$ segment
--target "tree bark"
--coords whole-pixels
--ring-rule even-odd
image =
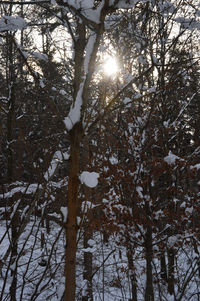
[[[150,225],[148,227],[147,225],[146,240],[145,244],[146,248],[146,284],[145,297],[145,301],[154,301],[153,281],[152,268],[152,256],[153,252],[152,247],[152,229]]]
[[[7,79],[8,99],[8,104],[7,125],[7,183],[11,183],[13,179],[13,154],[12,145],[11,145],[13,137],[12,138],[13,126],[13,122],[15,110],[15,80],[13,56],[13,47],[11,34],[7,34],[8,51],[7,49],[8,60],[7,64],[8,64],[9,71],[7,75]]]
[[[171,247],[168,251],[168,291],[170,295],[173,295],[174,293],[174,259],[175,255],[173,247],[172,249]]]
[[[16,261],[18,253],[18,243],[16,238],[18,235],[18,228],[20,221],[19,215],[18,212],[16,212],[12,220],[11,233],[12,242],[11,261],[11,274],[12,280],[10,288],[10,300],[13,301],[17,301],[16,297],[17,285],[17,266]]]
[[[84,292],[82,295],[82,301],[93,301],[93,291],[92,287],[93,269],[93,254],[90,252],[84,252],[84,266],[83,279],[88,282],[84,285]],[[87,248],[91,246],[88,243],[89,240],[93,238],[93,230],[90,224],[93,218],[93,213],[92,215],[91,208],[89,210],[89,208],[82,214],[85,216],[82,216],[83,222],[82,226],[84,230],[83,236],[84,242],[84,248]],[[91,164],[90,152],[89,147],[89,141],[88,136],[84,136],[83,146],[83,150],[81,153],[81,167],[83,166],[84,167]],[[84,185],[83,189],[85,198],[85,201],[92,201],[93,197],[91,199],[91,189]]]
[[[163,251],[161,255],[160,261],[161,271],[161,278],[165,281],[167,282],[167,268],[165,256],[165,252]]]
[[[93,301],[92,284],[92,274],[93,276],[92,262],[93,256],[91,252],[84,252],[84,272],[83,277],[87,282],[86,294],[82,297],[82,301]],[[84,230],[84,248],[88,248],[89,247],[88,242],[89,239],[92,239],[92,231],[89,227]]]
[[[66,242],[65,265],[65,292],[64,301],[75,301],[76,281],[76,262],[77,242],[76,237],[77,239],[77,222],[78,200],[79,178],[78,178],[80,167],[80,146],[82,138],[82,128],[81,123],[77,123],[73,128],[70,133],[70,139],[71,143],[70,156],[69,179],[68,186],[68,197],[67,201],[68,213],[66,225]]]
[[[134,265],[133,260],[133,255],[132,248],[129,246],[127,251],[128,265],[130,273],[131,288],[132,298],[131,297],[130,301],[135,301],[139,300],[137,298],[137,280],[136,278]]]

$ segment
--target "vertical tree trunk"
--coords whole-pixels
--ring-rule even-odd
[[[128,263],[129,272],[130,272],[131,287],[132,299],[131,297],[130,301],[137,301],[137,282],[134,269],[133,257],[133,253],[130,246],[129,245],[127,253]]]
[[[84,293],[82,296],[82,301],[93,301],[92,281],[93,273],[93,254],[90,252],[84,252],[84,270],[83,277],[85,281],[87,281],[84,288]],[[91,209],[87,209],[85,213],[84,211],[85,217],[83,217],[84,222],[82,226],[84,229],[84,248],[87,248],[91,246],[88,243],[89,240],[93,238],[93,230],[90,224],[93,217],[92,212],[91,214]],[[81,167],[83,166],[84,167],[91,164],[90,152],[89,147],[89,141],[88,136],[84,136],[83,146],[83,150],[81,153]],[[84,186],[83,191],[84,191],[85,201],[90,201],[91,199],[91,189],[86,186]]]
[[[15,112],[15,84],[16,80],[14,64],[14,55],[12,37],[11,33],[7,32],[7,53],[8,57],[7,64],[7,71],[8,69],[7,78],[8,100],[7,128],[7,182],[12,184],[13,178],[13,149],[12,145],[13,133],[13,123]],[[18,249],[18,244],[17,240],[19,223],[19,213],[15,212],[12,218],[11,223],[11,255],[10,259],[11,265],[10,267],[12,280],[10,288],[10,301],[16,301],[17,279],[17,266],[16,262]],[[12,5],[10,5],[10,15],[12,15]],[[14,206],[14,202],[12,205]]]
[[[65,292],[64,301],[75,301],[76,281],[76,266],[77,238],[77,222],[78,200],[79,178],[78,179],[79,174],[80,164],[80,145],[82,137],[82,127],[80,123],[77,123],[73,128],[70,133],[70,139],[71,143],[70,156],[69,177],[68,188],[68,197],[67,201],[68,213],[66,225],[66,242],[65,265]]]
[[[8,98],[8,102],[7,107],[8,105],[7,124],[7,183],[11,183],[13,179],[13,152],[11,143],[13,138],[13,122],[15,110],[15,86],[14,88],[15,82],[15,78],[13,62],[13,48],[12,39],[10,35],[11,34],[7,34],[7,38],[8,50],[7,49],[8,57],[8,69],[7,80]]]
[[[80,165],[80,148],[83,136],[82,120],[88,104],[88,91],[93,72],[94,72],[94,64],[100,40],[104,30],[104,21],[106,13],[102,7],[101,18],[101,24],[98,28],[97,33],[91,33],[91,38],[94,34],[96,38],[93,45],[89,47],[89,50],[86,49],[87,41],[87,33],[85,24],[78,16],[76,19],[77,24],[76,33],[76,39],[74,39],[74,60],[75,64],[74,75],[74,95],[73,93],[74,105],[76,102],[78,93],[82,90],[82,104],[80,121],[73,126],[69,133],[70,135],[70,164],[69,169],[68,192],[67,206],[68,208],[68,215],[66,225],[66,244],[65,267],[65,290],[64,301],[75,301],[76,279],[76,272],[77,232],[77,216],[79,207],[78,202],[79,177]],[[81,82],[83,86],[80,91]],[[108,4],[107,0],[104,7]],[[83,74],[85,79],[83,81]],[[87,57],[86,61],[83,60]],[[84,75],[84,72],[88,73]]]
[[[168,251],[168,291],[170,295],[173,295],[174,293],[174,259],[175,255],[173,247],[172,249],[171,247]]]
[[[12,242],[11,240],[12,245],[11,256],[11,274],[12,280],[10,288],[10,300],[13,301],[17,301],[16,297],[17,283],[17,266],[16,261],[18,253],[18,245],[16,237],[18,236],[18,228],[20,221],[19,215],[18,212],[16,212],[12,220],[11,232],[11,236]]]
[[[70,160],[69,169],[68,188],[68,192],[67,203],[68,213],[66,225],[66,242],[65,265],[65,290],[64,301],[75,301],[76,287],[76,264],[77,242],[77,216],[79,207],[78,202],[79,177],[80,167],[80,147],[82,139],[83,130],[82,125],[82,120],[80,122],[74,125],[70,132]],[[73,97],[75,103],[77,94],[80,88],[81,79],[82,73],[82,67],[86,42],[86,33],[84,23],[77,21],[77,35],[78,39],[75,41],[74,48],[75,74],[74,72],[74,93]]]
[[[87,282],[87,286],[85,296],[82,297],[82,301],[93,301],[92,284],[92,253],[90,252],[84,252],[84,276],[83,274],[84,280],[88,281]],[[86,228],[84,231],[84,248],[88,248],[89,247],[88,242],[89,239],[92,239],[92,233],[91,229]]]
[[[196,245],[196,241],[197,240],[193,239],[193,245],[195,253],[197,254],[199,259],[198,260],[197,262],[198,266],[198,273],[200,279],[200,254],[198,250],[197,243]]]
[[[152,247],[152,229],[150,225],[147,226],[146,239],[145,245],[146,249],[146,284],[145,297],[145,301],[154,301],[153,281],[152,268],[152,256],[153,252]]]
[[[163,251],[161,255],[160,261],[161,273],[161,278],[165,281],[167,282],[167,267],[165,257],[165,252]]]

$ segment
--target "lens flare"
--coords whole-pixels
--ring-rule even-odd
[[[109,76],[114,75],[118,72],[118,65],[116,59],[112,57],[107,57],[105,60],[104,64],[103,65],[103,70],[105,74]]]

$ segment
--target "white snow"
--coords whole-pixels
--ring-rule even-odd
[[[13,218],[16,212],[21,201],[21,199],[18,199],[18,200],[14,205],[12,209],[12,214],[11,212],[10,219],[12,219]]]
[[[180,160],[180,158],[172,153],[170,150],[168,156],[164,157],[164,161],[168,164],[171,165],[175,164],[176,160]]]
[[[84,73],[88,74],[88,69],[91,56],[92,53],[94,48],[94,45],[96,41],[96,35],[93,31],[90,35],[90,36],[87,43],[86,50],[86,55],[84,61]]]
[[[65,117],[64,122],[65,125],[67,130],[70,131],[73,127],[74,125],[80,121],[81,114],[82,100],[82,94],[83,90],[84,82],[82,82],[79,89],[74,105],[71,106],[70,111],[67,117]]]
[[[40,87],[42,88],[46,87],[45,86],[44,82],[41,78],[39,82],[40,82]]]
[[[138,2],[137,0],[128,0],[130,1],[123,0],[119,0],[116,6],[117,8],[124,9],[133,8],[137,1]],[[146,0],[141,1],[144,2],[146,2]]]
[[[100,19],[101,11],[104,5],[104,0],[101,1],[99,5],[95,8],[94,5],[94,1],[92,0],[75,0],[77,1],[72,0],[68,0],[68,4],[74,7],[75,9],[80,10],[82,15],[89,20],[98,24],[100,23]]]
[[[186,206],[186,202],[184,201],[180,206],[180,208],[185,208]]]
[[[21,192],[22,194],[26,193],[24,194],[31,194],[36,192],[37,190],[37,189],[41,188],[41,185],[35,184],[30,184],[28,187],[26,184],[25,188],[22,184],[17,187],[15,187],[8,192],[4,193],[5,194],[0,194],[0,199],[3,199],[10,198],[16,194],[16,193]]]
[[[143,198],[143,194],[142,191],[143,193],[143,188],[141,186],[137,186],[136,188],[137,194],[138,192],[139,197]]]
[[[152,59],[154,64],[157,65],[158,63],[158,61],[157,56],[156,58],[153,54],[152,57]]]
[[[126,106],[127,108],[130,107],[131,107],[131,99],[127,97],[125,97],[123,101],[123,102]]]
[[[193,207],[187,207],[185,210],[185,211],[188,215],[192,214],[193,210]]]
[[[160,218],[163,216],[163,211],[161,209],[155,212],[155,217],[154,218],[158,220]]]
[[[22,48],[18,47],[21,51],[21,52],[23,55],[26,60],[28,56],[28,52],[22,50],[20,49]]]
[[[62,88],[59,92],[59,94],[63,95],[63,96],[67,94],[65,90],[63,89]]]
[[[77,225],[80,225],[82,220],[78,215],[76,219],[77,221]]]
[[[82,248],[82,250],[81,251],[85,253],[93,253],[97,250],[96,249],[93,245],[93,247]]]
[[[151,93],[152,93],[156,92],[156,88],[154,86],[150,88],[148,92]]]
[[[60,210],[63,215],[64,219],[64,223],[65,222],[67,221],[68,209],[67,207],[61,207]]]
[[[147,63],[146,59],[143,55],[139,55],[138,60],[139,63],[142,64],[146,64]]]
[[[138,99],[142,97],[142,95],[143,94],[139,93],[135,95],[134,98],[134,99]]]
[[[52,0],[50,1],[53,6],[56,6],[57,4],[55,0]]]
[[[15,261],[14,260],[13,264],[10,265],[10,269],[13,271],[14,271],[17,265],[17,262]]]
[[[86,53],[83,66],[84,66],[84,70],[83,70],[85,75],[84,75],[82,83],[80,85],[79,90],[76,97],[74,104],[71,105],[70,111],[67,117],[65,117],[64,122],[66,128],[69,132],[73,127],[74,125],[80,121],[81,117],[81,110],[83,102],[83,91],[87,74],[88,74],[88,70],[92,53],[93,53],[94,46],[96,41],[96,34],[93,32],[91,33],[86,46]]]
[[[123,101],[124,104],[126,104],[132,101],[131,100],[131,99],[127,97],[125,97]]]
[[[54,174],[56,170],[58,163],[63,161],[64,160],[68,160],[69,158],[69,154],[65,152],[58,151],[57,150],[54,154],[53,158],[47,171],[44,175],[44,177],[48,182],[50,179]]]
[[[127,73],[125,74],[124,75],[124,84],[125,86],[130,84],[133,80],[133,78],[134,78],[132,74]]]
[[[199,170],[200,168],[200,163],[197,164],[193,166],[191,166],[191,169],[195,169]]]
[[[0,20],[0,32],[3,31],[13,31],[20,30],[24,29],[27,25],[27,22],[22,18],[18,16],[14,17],[15,16],[2,16],[2,18]]]
[[[166,121],[164,121],[163,124],[164,127],[167,128],[169,127],[169,124],[170,120]]]
[[[110,163],[113,165],[118,164],[118,159],[116,157],[112,156],[109,158]]]
[[[173,235],[172,236],[168,238],[168,245],[169,247],[173,247],[175,243],[176,243],[178,239],[177,236]]]
[[[89,246],[93,247],[96,243],[93,239],[89,239],[87,243],[88,243]]]
[[[96,187],[98,183],[99,174],[95,172],[93,172],[83,171],[80,176],[81,177],[79,177],[82,184],[84,184],[89,187],[92,188]]]
[[[39,60],[48,61],[48,56],[45,54],[44,54],[37,52],[32,52],[32,54],[31,52],[32,56]]]

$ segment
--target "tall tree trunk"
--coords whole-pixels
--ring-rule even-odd
[[[161,278],[165,281],[167,282],[168,278],[167,280],[167,268],[165,256],[165,252],[163,251],[161,255],[160,261],[161,273]]]
[[[13,56],[13,47],[11,34],[7,33],[7,41],[8,47],[7,51],[8,59],[7,65],[8,64],[7,84],[8,94],[8,102],[7,107],[8,105],[7,124],[7,183],[11,183],[13,179],[13,152],[11,142],[12,144],[13,134],[13,123],[15,111],[15,80]]]
[[[13,145],[12,147],[13,131],[14,126],[13,124],[15,113],[15,86],[16,78],[14,64],[14,52],[12,39],[13,37],[11,33],[7,32],[6,41],[7,39],[7,53],[8,57],[7,64],[7,71],[8,69],[7,78],[8,100],[7,128],[7,182],[11,184],[14,178],[13,175]],[[10,301],[16,301],[17,279],[17,264],[16,264],[18,244],[17,240],[19,223],[20,223],[19,218],[19,213],[16,211],[13,216],[11,222],[11,255],[10,259],[11,267],[10,265],[11,270],[11,274],[12,280],[10,288]],[[12,15],[12,5],[10,5],[10,15]],[[12,203],[13,207],[14,209],[14,203]]]
[[[193,237],[193,245],[195,253],[198,255],[198,259],[197,263],[198,267],[198,274],[200,279],[200,255],[197,245],[196,241]]]
[[[132,299],[131,297],[130,301],[137,301],[137,282],[134,269],[133,256],[133,254],[131,246],[128,246],[127,254],[128,262],[128,266],[130,274],[131,285],[131,289]]]
[[[70,133],[70,143],[71,141],[70,158],[69,176],[68,187],[68,197],[67,201],[68,213],[66,225],[66,242],[65,265],[65,292],[64,301],[75,301],[76,281],[76,263],[77,241],[77,222],[78,200],[79,178],[78,179],[80,167],[80,146],[82,138],[82,127],[81,123],[77,123],[73,128]]]
[[[82,301],[93,301],[92,284],[92,258],[93,256],[91,252],[84,252],[84,275],[83,273],[84,280],[88,281],[87,282],[87,286],[86,289],[85,296],[82,297]],[[92,231],[88,226],[84,231],[84,248],[88,248],[89,247],[88,242],[89,239],[92,239]]]
[[[173,295],[174,293],[174,261],[175,255],[173,247],[172,249],[171,247],[168,251],[168,291],[170,295]]]
[[[154,301],[153,281],[152,268],[152,257],[153,253],[152,246],[152,229],[150,225],[147,226],[146,239],[145,245],[146,249],[146,284],[145,297],[145,301]]]
[[[90,252],[84,252],[84,270],[83,277],[86,282],[84,289],[84,293],[82,296],[82,301],[93,301],[92,281],[93,275],[93,254]],[[93,215],[91,211],[91,208],[87,208],[85,212],[82,213],[86,216],[81,217],[83,218],[83,225],[82,225],[84,233],[84,248],[87,248],[91,246],[88,243],[89,240],[93,238],[93,230],[90,224],[93,218]],[[84,136],[83,146],[83,150],[81,153],[81,167],[83,168],[91,164],[90,152],[89,147],[89,141],[88,136]],[[84,185],[83,189],[86,202],[91,200],[91,189]]]
[[[82,119],[86,110],[88,103],[88,92],[90,83],[94,70],[94,65],[98,48],[99,46],[100,40],[104,30],[104,21],[106,14],[106,8],[109,0],[106,0],[101,12],[100,23],[98,27],[97,33],[91,31],[89,39],[87,39],[87,33],[85,24],[78,16],[77,18],[76,39],[74,39],[74,60],[75,64],[74,75],[74,95],[73,93],[74,105],[76,102],[78,93],[82,92],[82,103],[80,121],[73,126],[69,133],[70,135],[70,164],[69,169],[68,192],[67,206],[68,208],[68,215],[66,225],[66,243],[65,266],[65,290],[64,301],[75,301],[76,281],[76,272],[77,232],[77,216],[79,207],[78,200],[79,178],[78,179],[80,168],[80,148],[83,137]],[[89,40],[91,44],[87,50],[87,44]],[[92,37],[96,37],[94,41]],[[80,86],[82,82],[83,87]]]
[[[12,220],[11,232],[11,236],[12,242],[11,240],[12,245],[11,256],[11,274],[12,280],[10,288],[10,300],[13,301],[17,301],[16,297],[17,283],[17,265],[16,261],[18,253],[18,245],[16,237],[18,236],[18,228],[20,223],[20,219],[19,214],[20,213],[16,212]]]

